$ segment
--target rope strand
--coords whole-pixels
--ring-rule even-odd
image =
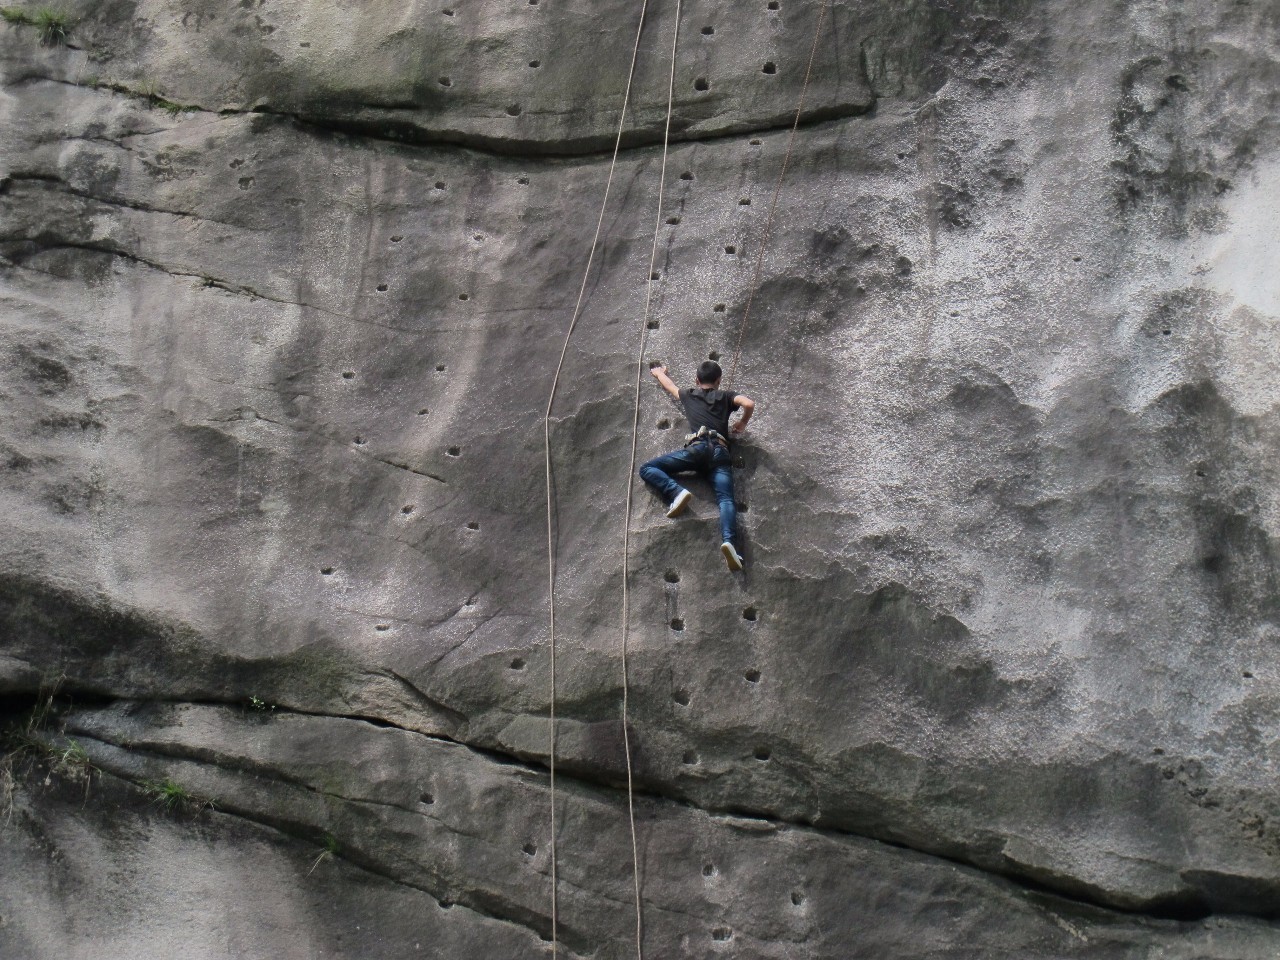
[[[636,919],[636,960],[643,960],[642,939],[642,908],[637,834],[635,825],[632,760],[629,733],[629,673],[628,658],[629,624],[629,536],[633,505],[634,479],[636,468],[641,392],[649,317],[651,312],[658,241],[660,234],[671,121],[673,109],[675,73],[682,0],[676,0],[675,23],[673,29],[669,81],[657,207],[646,291],[645,307],[640,326],[639,346],[636,361],[633,419],[629,466],[626,478],[626,499],[623,539],[622,597],[622,725],[626,761],[628,808],[633,860],[633,877]]]
[[[752,281],[745,307],[730,370],[725,382],[725,388],[733,381],[740,357],[745,330],[750,316],[751,307],[758,289],[763,260],[769,240],[783,182],[790,162],[803,107],[809,84],[822,28],[829,0],[822,0],[812,46],[794,119],[790,132],[784,160],[775,187],[769,212],[754,267]]]
[[[552,960],[558,956],[558,916],[555,759],[556,741],[556,700],[557,680],[555,616],[555,592],[556,570],[554,542],[552,478],[550,438],[551,415],[570,341],[581,312],[587,286],[599,242],[618,157],[647,9],[648,0],[642,0],[640,14],[608,176],[596,228],[580,288],[555,371],[544,417],[544,448],[546,497],[549,616],[550,680],[549,717],[550,825],[551,919]]]

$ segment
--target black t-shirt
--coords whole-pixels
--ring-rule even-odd
[[[736,401],[737,394],[716,389],[681,388],[679,395],[692,432],[696,432],[702,426],[715,430],[725,437],[729,437],[729,415],[740,406]]]

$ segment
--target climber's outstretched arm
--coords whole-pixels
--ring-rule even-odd
[[[732,424],[730,430],[735,435],[739,435],[743,433],[749,420],[753,414],[755,407],[754,402],[748,397],[739,394],[735,398],[735,402],[741,410],[741,416],[736,422]]]
[[[669,376],[665,366],[659,365],[650,369],[650,373],[657,379],[664,390],[677,400],[679,399],[679,388]]]

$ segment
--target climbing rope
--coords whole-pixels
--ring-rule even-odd
[[[631,836],[636,919],[636,960],[642,960],[642,913],[637,838],[634,815],[632,758],[629,737],[629,677],[628,654],[629,628],[629,536],[633,506],[634,477],[636,469],[641,392],[645,351],[655,278],[656,257],[660,232],[674,93],[674,83],[682,0],[676,0],[666,115],[664,130],[657,208],[647,283],[644,314],[641,321],[634,392],[633,424],[629,466],[626,476],[626,499],[624,519],[622,584],[622,724],[626,765],[629,815]]]
[[[745,306],[729,374],[725,380],[725,388],[733,381],[740,357],[743,340],[753,301],[758,289],[762,265],[768,244],[782,186],[791,158],[805,98],[809,84],[821,32],[829,0],[822,0],[801,92],[789,136],[783,163],[774,190],[771,204],[754,267],[751,285]]]
[[[570,340],[578,321],[601,233],[617,162],[649,0],[643,0],[606,186],[579,292],[556,367],[544,417],[549,614],[550,678],[549,722],[551,909],[552,960],[558,956],[558,893],[555,772],[557,672],[555,618],[555,583],[556,577],[550,437],[551,415]],[[642,937],[643,933],[638,844],[634,811],[633,767],[629,735],[629,542],[638,441],[641,391],[649,317],[652,309],[653,288],[673,109],[675,71],[682,0],[677,0],[673,36],[657,210],[636,366],[631,446],[627,483],[623,544],[622,605],[622,721],[627,779],[629,825],[632,850],[636,950],[637,960],[643,960]],[[779,198],[792,153],[829,0],[822,0],[813,42],[783,164],[775,187],[754,270],[728,380],[735,374]]]
[[[557,682],[556,665],[555,594],[556,568],[554,542],[550,429],[551,416],[560,378],[570,341],[580,315],[591,270],[599,242],[618,157],[647,9],[647,0],[642,0],[640,14],[608,176],[596,228],[580,288],[555,371],[544,417],[544,454],[546,479],[547,554],[548,558],[550,675],[549,722],[550,862],[551,884],[551,938],[553,960],[558,956],[558,916],[555,759],[556,739],[556,698]],[[634,819],[632,825],[633,853],[635,849]],[[628,747],[628,772],[630,789],[630,756]],[[639,910],[637,877],[637,915]]]

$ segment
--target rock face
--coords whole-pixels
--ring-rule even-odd
[[[622,552],[636,361],[662,360],[686,384],[697,361],[719,355],[761,409],[736,453],[746,574],[724,571],[708,488],[677,523],[641,488],[631,520],[627,671],[645,957],[1267,957],[1280,952],[1280,481],[1280,286],[1274,225],[1280,217],[1280,7],[1271,2],[829,2],[750,321],[742,320],[821,5],[813,0],[682,5],[666,192],[658,195],[674,2],[651,2],[611,194],[550,419],[556,567],[557,938],[566,957],[634,957],[634,897],[622,727]],[[81,2],[71,5],[67,45],[42,45],[38,25],[0,25],[0,357],[0,690],[19,735],[0,778],[0,956],[474,957],[550,955],[549,633],[542,421],[603,197],[640,7],[616,0],[433,4]],[[646,381],[639,416],[640,457],[679,445],[680,415]],[[654,218],[660,219],[649,324],[643,323]],[[54,711],[39,725],[18,719],[54,688]]]

